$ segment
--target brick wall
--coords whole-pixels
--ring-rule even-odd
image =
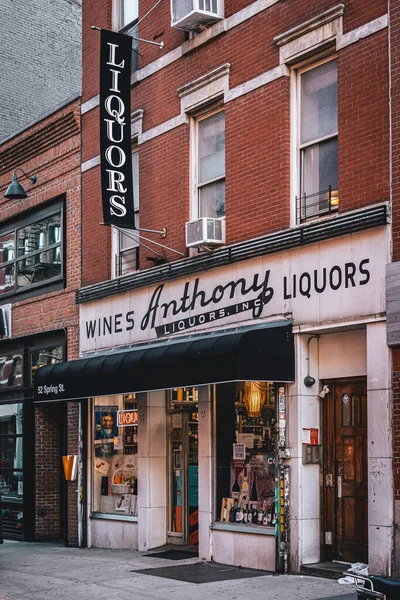
[[[0,140],[32,122],[41,115],[54,108],[70,97],[80,92],[81,86],[81,0],[15,0],[1,3],[0,33],[2,42],[0,46],[0,62],[2,66],[2,84],[0,90]]]
[[[62,475],[61,452],[61,421],[60,407],[56,405],[47,405],[35,407],[35,490],[34,494],[35,504],[35,541],[41,541],[58,540],[62,539],[61,522],[61,479]]]
[[[226,104],[226,215],[227,243],[234,243],[290,227],[290,175],[290,77],[282,77]],[[339,169],[340,213],[389,199],[389,102],[387,29],[337,51],[339,88]],[[145,132],[181,114],[178,88],[224,64],[230,63],[229,88],[233,88],[279,66],[279,50],[273,38],[332,7],[332,2],[320,0],[298,3],[282,0],[225,33],[200,46],[132,87],[132,110],[144,109],[143,128]],[[190,136],[189,125],[185,124],[139,145],[140,226],[151,229],[167,228],[166,245],[187,254],[184,237],[185,223],[189,218],[190,186],[189,174]],[[111,271],[111,242],[109,229],[101,226],[100,168],[96,167],[82,174],[83,208],[83,284],[88,285],[108,279]],[[169,7],[160,5],[141,25],[141,36],[166,40],[165,51],[141,45],[139,49],[144,55],[141,66],[164,55],[182,42],[182,34],[170,29]],[[350,31],[387,13],[386,2],[366,2],[354,0],[345,2],[344,30]],[[91,37],[83,45],[83,64],[85,99],[98,93],[98,40]],[[99,155],[99,112],[96,108],[83,115],[82,148],[84,161]],[[89,0],[83,4],[83,22],[89,24],[96,14],[97,24],[107,26],[111,12],[111,3],[103,1],[94,9],[93,1]],[[227,17],[250,3],[246,0],[226,4]],[[141,249],[141,269],[153,266],[146,258],[149,251]],[[177,255],[164,251],[167,262],[176,260]],[[153,4],[145,1],[140,10],[144,13]]]

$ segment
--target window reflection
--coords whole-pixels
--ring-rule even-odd
[[[61,212],[57,213],[15,230],[0,237],[0,294],[27,287],[27,286],[60,277],[62,273],[62,249]]]
[[[31,378],[32,384],[36,371],[40,368],[51,364],[55,364],[64,360],[63,345],[59,345],[54,347],[55,346],[35,350],[31,352]]]
[[[0,388],[5,387],[10,387],[21,386],[23,383],[23,361],[21,353],[15,353],[10,355],[0,356]]]

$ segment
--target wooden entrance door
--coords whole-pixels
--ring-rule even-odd
[[[324,400],[325,438],[324,484],[325,488],[325,532],[325,551],[326,559],[335,559],[347,562],[368,562],[368,506],[367,483],[367,398],[365,381],[354,381],[346,383],[339,383],[330,384],[332,391]]]

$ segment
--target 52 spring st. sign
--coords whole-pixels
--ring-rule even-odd
[[[116,346],[168,336],[236,324],[245,325],[256,320],[290,318],[297,324],[317,324],[378,314],[384,312],[384,266],[386,262],[386,245],[384,232],[369,231],[308,247],[258,258],[173,281],[126,293],[119,296],[81,305],[81,352]]]

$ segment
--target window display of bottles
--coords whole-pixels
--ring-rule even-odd
[[[275,525],[275,510],[273,501],[260,503],[254,502],[244,504],[241,504],[235,499],[231,508],[223,513],[225,517],[223,520],[232,523],[255,524],[269,527]]]
[[[272,527],[275,523],[276,454],[277,448],[277,406],[276,397],[277,387],[276,383],[258,382],[237,382],[235,393],[235,414],[234,418],[235,434],[231,457],[230,483],[229,490],[226,490],[226,497],[222,499],[220,520],[224,522],[246,524],[259,527]]]

